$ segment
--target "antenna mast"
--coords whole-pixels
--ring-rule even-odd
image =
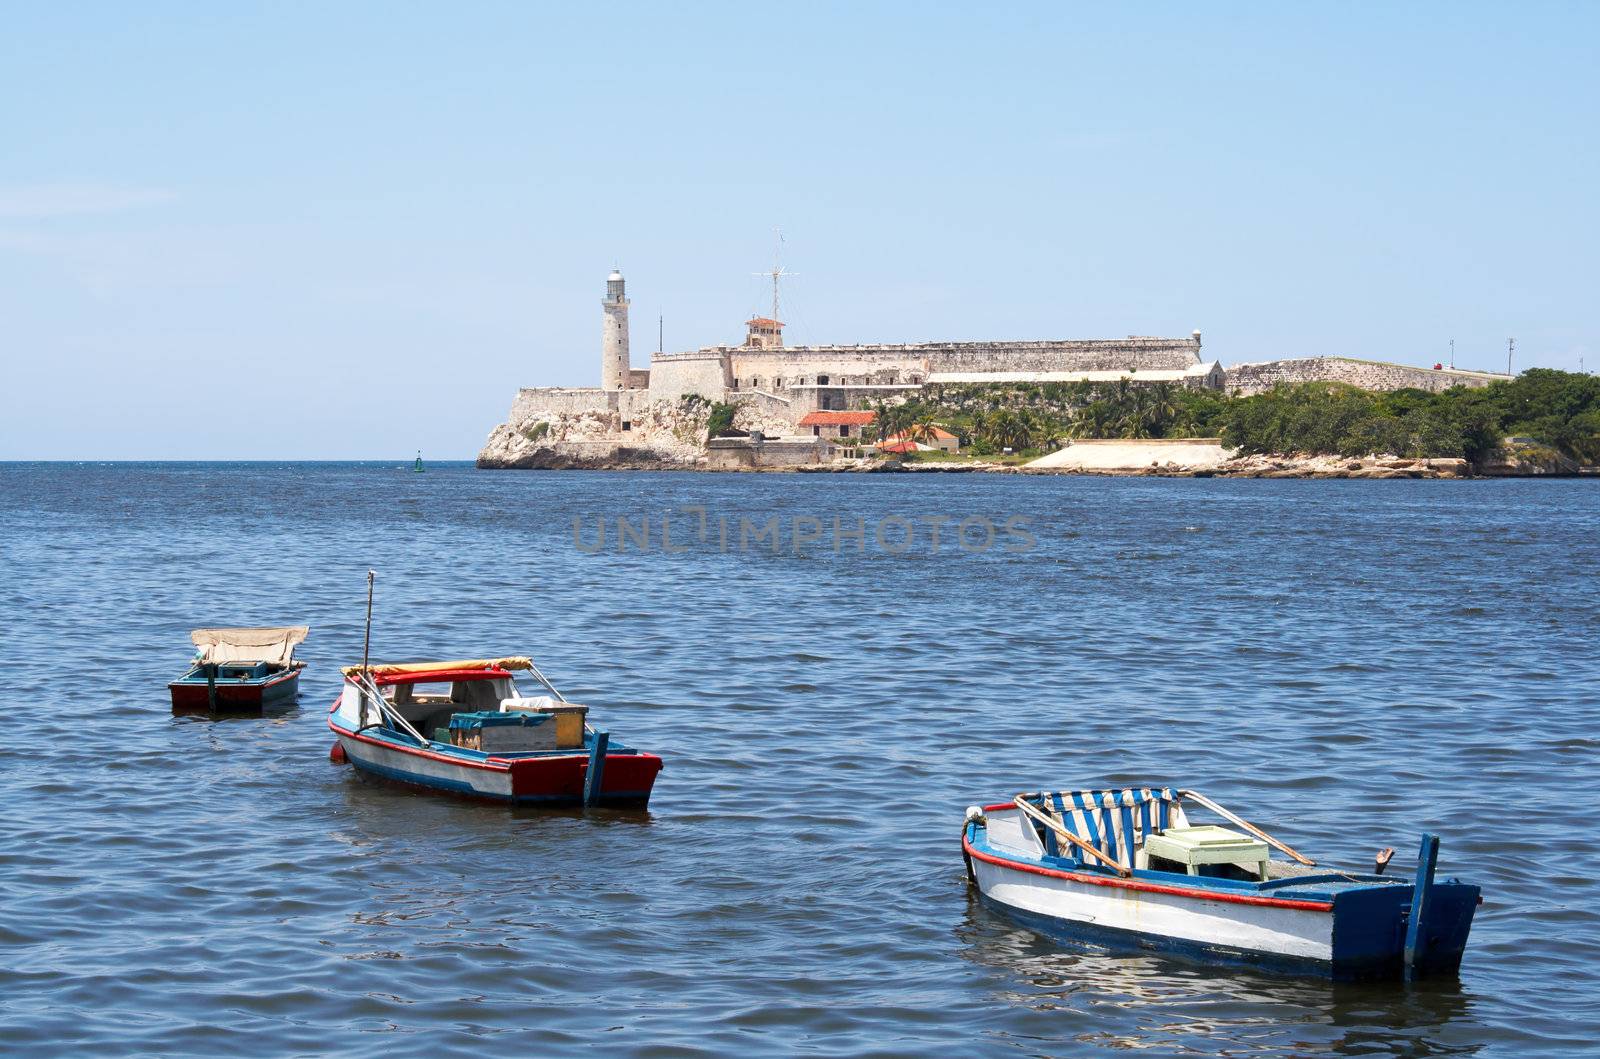
[[[1515,338],[1508,338],[1508,349],[1507,372],[1508,377],[1512,375],[1512,358],[1514,351]]]
[[[781,260],[782,238],[780,228],[774,227],[775,243],[774,263],[773,267],[769,272],[752,274],[759,276],[770,276],[773,288],[772,299],[772,319],[778,322],[780,301],[779,294],[779,286],[781,277],[796,275],[782,268]]]

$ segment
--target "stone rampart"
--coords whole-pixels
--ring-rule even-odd
[[[921,382],[928,372],[920,355],[891,347],[785,347],[773,349],[730,348],[726,351],[739,389],[763,389],[780,392],[796,385],[814,385],[825,379],[823,384]]]
[[[795,423],[807,413],[820,410],[844,411],[857,409],[868,403],[916,393],[920,388],[920,383],[904,383],[896,385],[881,385],[846,383],[839,385],[818,386],[814,385],[799,386],[785,391],[791,399],[790,409]]]
[[[777,390],[799,384],[865,384],[869,385],[918,384],[931,372],[1185,371],[1201,363],[1199,339],[1132,338],[1111,340],[894,344],[839,346],[794,346],[775,348],[709,347],[696,353],[656,357],[654,365],[696,355],[726,358],[738,387]]]
[[[649,373],[651,394],[655,400],[674,400],[693,393],[716,401],[731,383],[726,373],[722,356],[713,350],[689,353],[654,355]]]
[[[770,416],[775,416],[785,421],[792,422],[796,417],[794,413],[794,403],[791,398],[760,391],[741,391],[735,395],[730,395],[730,399],[736,403],[748,405],[753,412]]]
[[[1120,340],[1101,340],[940,344],[927,347],[927,361],[931,372],[1004,372],[1185,370],[1200,363],[1200,342],[1194,339],[1130,338]]]
[[[807,437],[799,438],[786,437],[758,440],[751,438],[716,438],[708,440],[706,452],[706,468],[713,470],[743,470],[808,466],[823,463],[831,453],[831,447],[824,439]]]
[[[1233,365],[1226,368],[1226,391],[1232,395],[1247,396],[1268,391],[1278,385],[1290,385],[1308,382],[1337,382],[1375,391],[1391,391],[1409,387],[1436,393],[1455,386],[1484,387],[1495,381],[1508,381],[1509,376],[1493,373],[1448,369],[1436,369],[1334,356],[1318,356]]]
[[[609,391],[596,388],[569,388],[545,387],[519,389],[508,418],[509,422],[525,421],[555,415],[574,415],[588,413],[616,413],[619,409],[619,391]]]

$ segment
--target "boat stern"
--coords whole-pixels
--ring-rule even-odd
[[[509,768],[511,799],[520,804],[582,804],[589,765],[588,760],[575,756],[560,758],[539,757],[491,759]],[[607,754],[601,775],[601,790],[596,802],[604,806],[644,808],[651,795],[655,779],[663,767],[663,760],[655,754],[630,752]]]
[[[1353,981],[1400,978],[1405,974],[1405,946],[1413,903],[1414,886],[1388,885],[1348,889],[1334,896],[1332,976],[1341,981]],[[1433,884],[1427,898],[1420,935],[1423,944],[1419,946],[1411,971],[1414,977],[1447,976],[1458,974],[1480,895],[1480,887],[1452,879]]]

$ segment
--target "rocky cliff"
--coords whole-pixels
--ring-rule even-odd
[[[712,405],[695,395],[660,401],[634,409],[632,419],[624,423],[616,413],[592,409],[529,408],[519,402],[506,422],[493,429],[477,459],[479,469],[649,469],[698,467],[706,464],[707,423]],[[754,404],[741,404],[734,415],[735,428],[781,434],[786,426]]]

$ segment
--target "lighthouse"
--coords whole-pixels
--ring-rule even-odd
[[[620,272],[615,270],[608,276],[605,297],[602,303],[604,317],[603,322],[601,388],[605,390],[621,390],[629,387],[630,367],[628,321],[628,301],[625,295],[625,281]]]

